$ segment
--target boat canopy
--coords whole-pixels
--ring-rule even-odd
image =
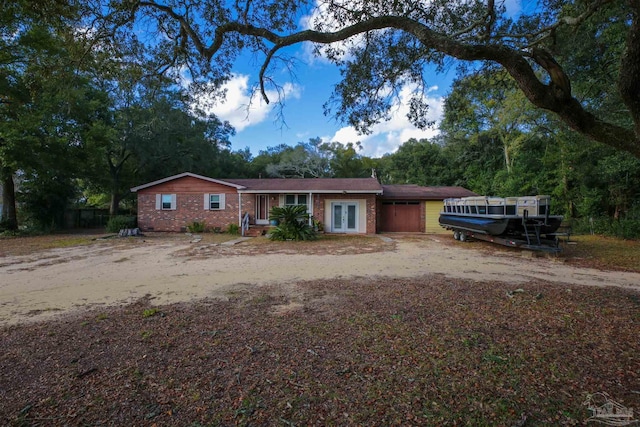
[[[505,197],[478,196],[459,198],[449,198],[444,200],[444,207],[443,212],[447,213],[477,215],[538,216],[544,216],[548,214],[550,209],[550,196],[546,195],[539,195],[535,196]]]

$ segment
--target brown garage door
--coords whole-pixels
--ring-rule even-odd
[[[393,202],[387,201],[382,203],[382,216],[381,231],[386,232],[418,232],[422,230],[420,216],[420,202],[416,201],[395,201]]]

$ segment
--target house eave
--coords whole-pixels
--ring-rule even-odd
[[[298,189],[289,189],[267,190],[261,190],[257,189],[245,190],[247,189],[240,190],[239,188],[238,192],[244,194],[284,194],[301,193],[324,194],[369,194],[382,195],[382,192],[378,190],[320,190]]]
[[[236,189],[239,191],[245,187],[240,185],[225,181],[219,180],[188,172],[187,172],[171,176],[145,184],[131,188],[130,191],[135,192],[174,180],[179,179],[185,177],[191,177],[214,183],[231,187]]]

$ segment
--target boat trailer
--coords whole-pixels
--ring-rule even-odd
[[[453,232],[454,239],[464,242],[472,239],[485,241],[498,244],[505,246],[550,253],[558,253],[562,251],[560,246],[558,237],[556,236],[551,240],[548,235],[546,238],[540,236],[534,239],[525,240],[521,237],[509,236],[495,236],[475,231],[451,228]]]

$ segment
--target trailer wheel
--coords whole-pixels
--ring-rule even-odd
[[[464,242],[468,241],[467,240],[467,237],[466,232],[462,231],[459,234],[459,241]]]
[[[458,230],[454,230],[453,234],[454,240],[460,240],[460,232]]]

